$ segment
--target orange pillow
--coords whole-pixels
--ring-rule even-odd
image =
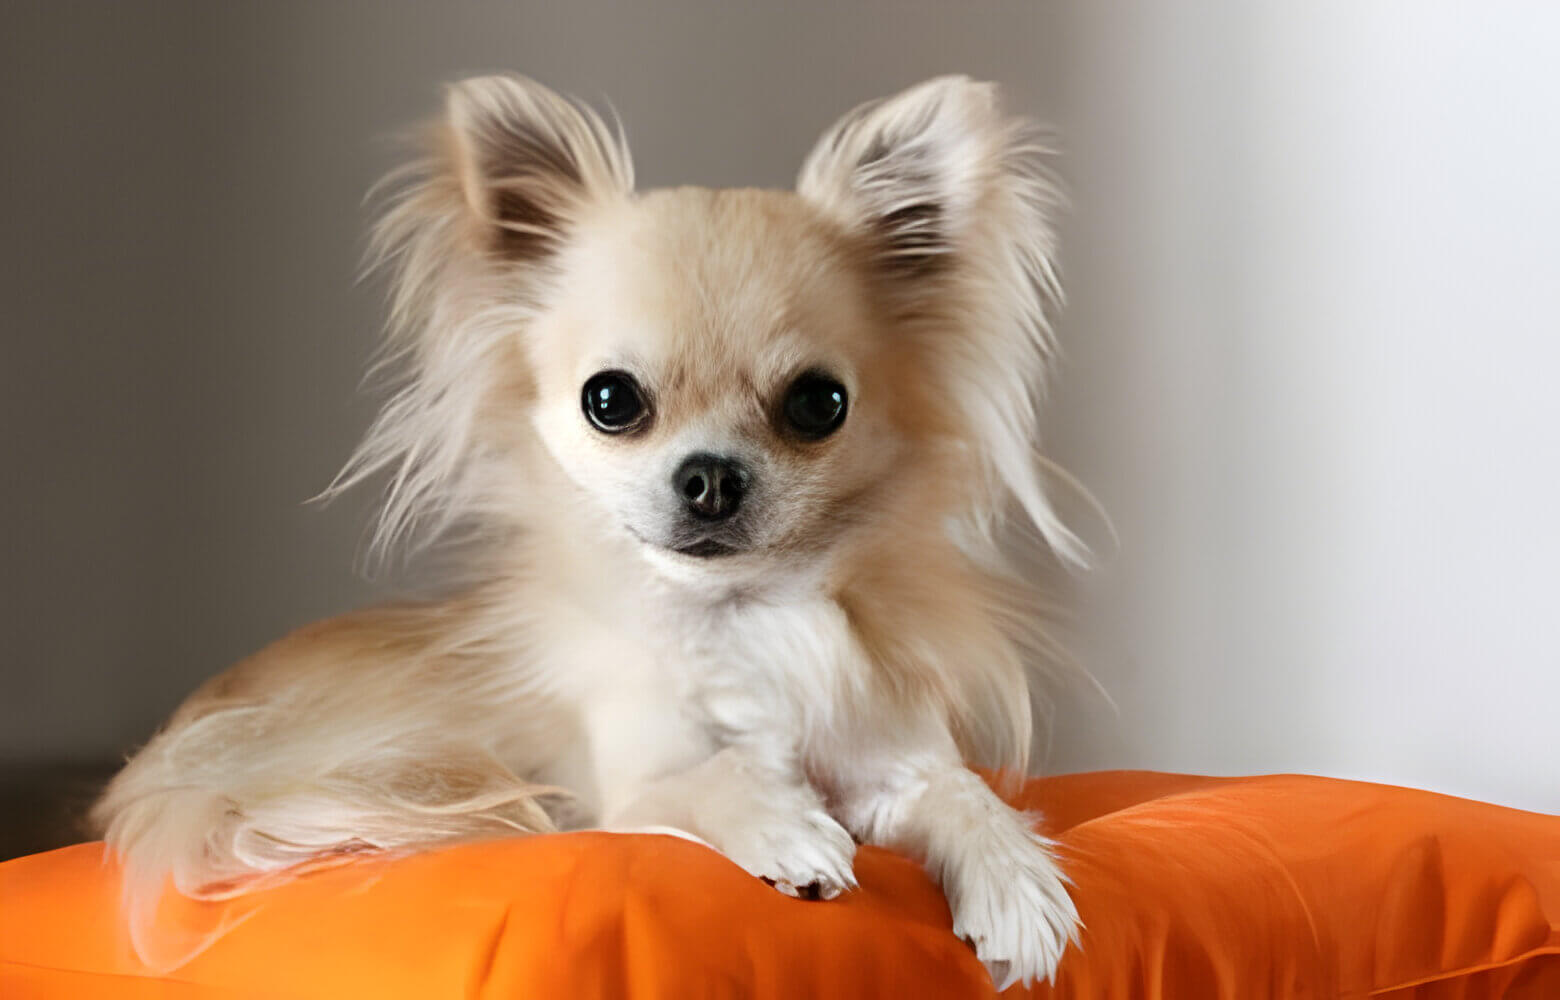
[[[583,833],[473,844],[395,860],[364,858],[228,904],[178,903],[167,919],[248,916],[201,955],[171,975],[152,976],[133,959],[119,922],[116,869],[97,844],[81,845],[0,865],[0,995],[7,999],[283,996],[300,998],[613,997],[987,996],[992,986],[971,952],[953,937],[943,897],[912,861],[867,847],[856,859],[862,890],[828,903],[787,899],[700,846],[674,838]],[[1221,779],[1114,771],[1034,781],[1017,802],[1044,811],[1065,856],[1085,926],[1082,947],[1065,956],[1056,985],[1036,987],[1034,996],[1137,998],[1560,998],[1560,819],[1395,787],[1298,776]]]

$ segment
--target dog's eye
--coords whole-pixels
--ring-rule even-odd
[[[783,416],[788,426],[798,435],[811,440],[817,440],[832,434],[844,421],[847,410],[847,393],[845,387],[827,375],[815,372],[809,372],[800,376],[788,389],[783,404]]]
[[[584,383],[582,395],[582,408],[590,422],[598,429],[607,433],[621,433],[633,429],[643,421],[648,411],[642,391],[632,376],[620,371],[604,371],[593,376]]]

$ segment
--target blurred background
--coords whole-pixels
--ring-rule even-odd
[[[70,814],[197,682],[297,625],[365,603],[381,588],[358,573],[372,495],[306,507],[344,460],[373,413],[358,385],[377,338],[383,287],[358,279],[369,185],[399,161],[394,132],[436,110],[442,80],[510,68],[620,111],[644,188],[672,184],[788,186],[815,137],[846,108],[935,74],[957,71],[1002,82],[1010,106],[1056,125],[1074,206],[1062,229],[1070,303],[1059,328],[1066,355],[1048,403],[1048,451],[1090,487],[1115,521],[1120,546],[1075,498],[1062,501],[1103,554],[1101,569],[1072,583],[1074,649],[1116,704],[1080,686],[1057,703],[1048,770],[1129,767],[1216,773],[1303,771],[1415,785],[1542,811],[1560,811],[1560,68],[1560,8],[1532,3],[1002,2],[572,3],[459,2],[9,3],[0,16],[0,96],[4,125],[0,247],[0,458],[8,474],[0,496],[0,854],[70,840]]]

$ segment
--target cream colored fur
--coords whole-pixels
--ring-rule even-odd
[[[1037,468],[1036,404],[1051,347],[1047,311],[1057,296],[1049,216],[1058,199],[1027,126],[1000,113],[991,86],[946,77],[853,112],[819,141],[794,192],[682,189],[635,194],[626,143],[589,110],[519,77],[487,77],[455,85],[424,160],[402,175],[376,244],[396,280],[388,364],[398,386],[336,488],[387,476],[381,545],[458,538],[464,582],[441,597],[372,609],[301,630],[201,687],[114,781],[94,813],[127,866],[127,892],[142,953],[156,954],[149,917],[167,881],[191,896],[239,893],[309,858],[566,827],[667,828],[702,840],[783,891],[831,896],[851,888],[855,839],[913,852],[945,885],[955,922],[1002,984],[1050,975],[1076,928],[1076,914],[1046,842],[965,767],[968,760],[1023,774],[1031,739],[1030,677],[1046,646],[1037,602],[998,539],[1008,518],[1026,519],[1067,560],[1084,553],[1050,508]],[[670,547],[684,517],[672,470],[695,451],[738,457],[753,474],[729,555],[699,559]],[[824,370],[849,392],[846,422],[823,441],[797,440],[776,423],[780,396],[804,370]],[[583,382],[608,368],[633,373],[651,401],[647,426],[629,435],[602,434],[580,412]]]

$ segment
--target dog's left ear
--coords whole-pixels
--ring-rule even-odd
[[[973,512],[979,536],[987,537],[1012,496],[1058,553],[1075,564],[1085,562],[1086,548],[1058,519],[1041,484],[1036,462],[1037,402],[1053,347],[1048,315],[1061,296],[1054,263],[1053,219],[1063,198],[1043,163],[1048,153],[1027,121],[1002,115],[994,86],[956,76],[928,81],[887,99],[857,107],[826,132],[802,167],[797,192],[862,239],[871,264],[905,310],[900,328],[927,353],[921,363],[945,381],[945,397],[964,414],[970,453],[979,463]]]
[[[925,276],[949,264],[976,228],[978,215],[1007,170],[1013,128],[999,116],[994,85],[954,76],[932,79],[888,99],[862,105],[846,115],[823,136],[802,167],[797,191],[848,225],[871,235],[884,268],[907,276]]]

